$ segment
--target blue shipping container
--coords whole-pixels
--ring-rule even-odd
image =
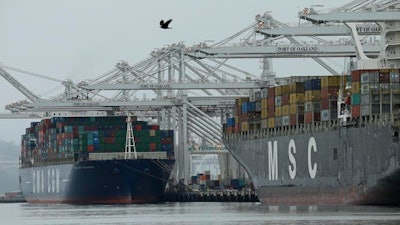
[[[319,79],[311,79],[313,80],[309,80],[305,81],[304,85],[305,87],[305,91],[314,90],[320,90],[321,88],[321,80]]]

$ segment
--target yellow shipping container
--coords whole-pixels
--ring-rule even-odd
[[[288,105],[284,105],[286,106],[282,106],[282,116],[286,116],[290,114],[290,106]]]
[[[281,116],[282,114],[282,106],[276,106],[275,109],[275,116]]]
[[[360,82],[352,82],[351,85],[351,92],[354,93],[360,93]]]
[[[334,86],[335,87],[339,86],[339,82],[340,78],[339,76],[322,76],[321,79],[321,87],[330,87]]]
[[[304,115],[304,104],[290,104],[290,114],[303,115]]]
[[[305,96],[305,94],[303,93],[292,93],[291,95],[290,93],[289,100],[290,104],[293,104],[300,103],[304,102]]]
[[[282,86],[276,86],[275,89],[275,96],[281,96],[281,92]]]
[[[297,114],[297,104],[290,104],[290,114]]]
[[[265,99],[261,99],[261,108],[263,109],[267,109],[268,104],[268,100],[266,97]]]
[[[268,118],[268,113],[266,108],[262,108],[261,111],[261,118],[263,119]]]
[[[289,94],[290,92],[291,87],[290,84],[288,85],[282,85],[281,88],[281,95]]]
[[[249,131],[249,122],[242,122],[241,125],[241,130],[244,131]]]
[[[274,128],[275,126],[275,118],[269,118],[268,121],[268,128]]]
[[[245,102],[249,102],[249,97],[241,97],[243,98],[239,98],[234,101],[236,101],[236,105],[242,106],[241,105]]]
[[[311,91],[306,91],[305,94],[305,101],[311,101],[320,100],[321,96],[321,91],[319,90],[309,90]]]
[[[290,93],[304,93],[305,89],[304,91],[304,82],[293,82],[295,83],[291,83],[290,86]]]

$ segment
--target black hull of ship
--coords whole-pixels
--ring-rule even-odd
[[[266,133],[258,131],[237,134],[225,135],[225,141],[234,157],[240,162],[247,171],[252,179],[258,196],[261,202],[269,204],[362,204],[385,205],[400,205],[400,166],[400,149],[398,137],[398,131],[394,131],[391,126],[386,123],[370,124],[364,126],[334,127],[323,126],[307,129],[286,131],[282,130]]]
[[[175,160],[165,159],[139,159],[137,160],[93,160],[67,164],[39,166],[25,168],[21,168],[20,173],[21,189],[28,203],[61,203],[84,204],[120,204],[143,203],[157,203],[163,200],[164,191]]]

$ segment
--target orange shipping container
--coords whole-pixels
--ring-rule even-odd
[[[351,108],[352,117],[360,117],[360,105],[353,105]]]
[[[309,124],[313,122],[313,112],[306,112],[304,116],[304,122],[305,124]]]

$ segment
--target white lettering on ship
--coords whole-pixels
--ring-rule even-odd
[[[296,148],[295,143],[293,139],[291,139],[289,143],[288,152],[289,160],[291,164],[290,166],[289,164],[289,174],[291,179],[294,179],[296,176],[296,160],[294,155],[296,152]]]
[[[60,191],[60,173],[59,169],[52,168],[54,169],[47,169],[47,174],[44,169],[38,170],[33,170],[32,175],[32,192],[35,193],[45,193],[43,192],[52,193],[59,193]]]
[[[317,167],[317,163],[314,163],[312,166],[311,159],[311,151],[317,152],[317,148],[315,139],[313,138],[315,137],[311,137],[308,144],[308,169],[310,177],[313,179],[316,177]]]
[[[277,180],[278,178],[278,154],[277,141],[274,141],[272,147],[272,143],[270,140],[268,143],[268,149],[269,167],[269,180]]]
[[[294,140],[290,139],[288,146],[288,158],[289,162],[288,169],[289,176],[291,179],[295,179],[297,175],[297,170],[299,165],[297,163],[296,156],[303,151],[304,157],[307,153],[307,165],[308,173],[311,179],[315,179],[317,174],[317,170],[318,166],[316,162],[313,162],[312,157],[313,153],[317,153],[317,146],[316,141],[314,137],[310,137],[307,148],[308,149],[300,149],[300,152],[296,149],[296,144]],[[275,141],[268,141],[268,180],[278,180],[278,170],[279,172],[278,163],[278,143],[275,139]]]

